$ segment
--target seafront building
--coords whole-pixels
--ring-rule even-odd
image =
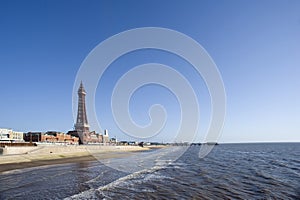
[[[0,141],[9,141],[9,130],[7,129],[0,128]]]
[[[73,144],[78,144],[79,140],[79,138],[78,137],[74,137],[70,135],[61,132],[53,131],[49,131],[45,132],[29,132],[25,134],[24,135],[24,140],[27,142],[33,142],[52,143],[56,143]]]
[[[41,138],[42,141],[47,142],[61,143],[74,144],[78,144],[80,138],[76,137],[60,132],[53,131],[49,131],[45,133],[47,134],[43,134]]]
[[[23,139],[23,132],[15,131],[11,129],[1,128],[0,129],[0,141],[5,142],[21,142],[25,141]]]

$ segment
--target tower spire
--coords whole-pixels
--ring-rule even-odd
[[[77,118],[75,126],[75,130],[76,130],[80,138],[82,144],[85,144],[87,140],[86,139],[88,138],[86,138],[89,134],[90,133],[89,128],[86,111],[86,107],[85,100],[86,92],[83,86],[82,80],[81,82],[78,91],[78,107]]]

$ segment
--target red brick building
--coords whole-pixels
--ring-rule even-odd
[[[79,143],[79,138],[77,137],[72,136],[64,133],[58,132],[49,131],[44,134],[41,135],[41,142],[47,142],[60,143],[77,144]]]
[[[60,132],[53,131],[49,131],[45,133],[41,132],[29,132],[25,134],[24,135],[24,140],[27,142],[42,142],[59,143],[74,144],[78,144],[79,142],[79,138],[74,136],[70,135]]]

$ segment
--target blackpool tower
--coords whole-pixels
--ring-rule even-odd
[[[85,100],[86,92],[83,86],[82,81],[78,90],[78,107],[77,118],[75,126],[75,131],[77,131],[78,135],[80,138],[80,143],[82,144],[86,144],[89,139],[90,135],[89,127],[87,117]]]

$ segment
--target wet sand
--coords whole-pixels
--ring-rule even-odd
[[[42,166],[47,165],[62,164],[69,163],[84,162],[89,161],[93,161],[97,159],[92,156],[93,155],[86,155],[88,156],[74,157],[60,159],[44,160],[39,160],[28,162],[20,162],[12,163],[0,164],[0,173],[3,172],[18,169],[22,169],[26,168]]]
[[[102,149],[101,151],[88,151],[72,153],[69,152],[65,153],[62,152],[56,153],[43,154],[39,153],[26,154],[12,155],[4,155],[0,156],[0,173],[3,172],[17,169],[21,169],[40,166],[49,165],[61,164],[74,163],[93,161],[110,158],[116,158],[128,156],[133,155],[135,152],[146,151],[154,148],[150,147],[148,148],[143,148],[121,149],[116,149],[113,151],[106,151]],[[154,147],[157,148],[163,148],[161,147]]]

